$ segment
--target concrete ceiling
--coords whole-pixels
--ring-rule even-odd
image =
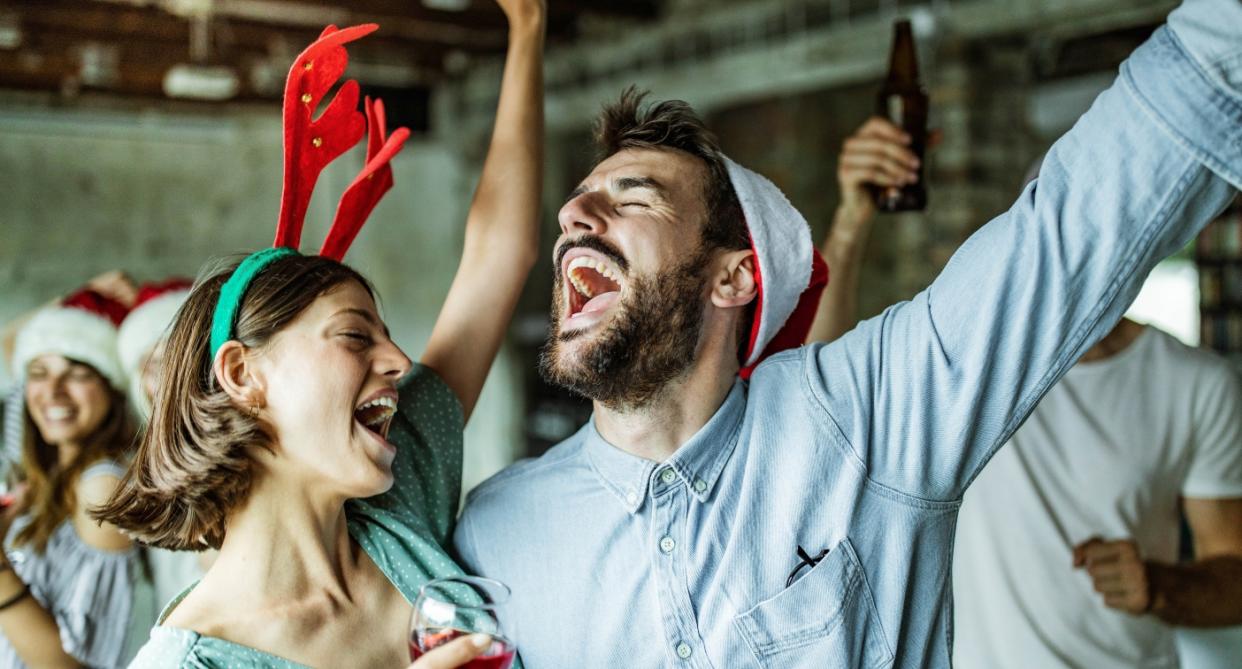
[[[156,100],[165,96],[163,84],[168,69],[183,62],[227,67],[237,74],[239,89],[232,101],[278,100],[289,61],[328,24],[380,23],[381,31],[351,46],[351,75],[363,84],[399,88],[430,88],[465,71],[475,61],[504,51],[507,23],[493,0],[115,0],[6,0],[0,4],[0,89],[48,91],[69,99],[85,93]],[[580,24],[604,21],[649,22],[657,18],[662,0],[549,0],[549,45],[570,43],[579,35]],[[460,5],[458,12],[430,7]]]

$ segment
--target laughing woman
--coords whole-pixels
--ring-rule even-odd
[[[432,578],[462,573],[446,551],[460,493],[462,431],[506,330],[520,290],[536,256],[542,144],[542,52],[545,11],[542,0],[498,0],[510,23],[510,38],[494,134],[468,219],[461,265],[419,364],[413,364],[389,337],[366,279],[331,257],[305,256],[280,248],[253,254],[240,264],[203,274],[176,318],[165,349],[164,366],[150,426],[117,494],[97,515],[150,544],[173,549],[216,547],[220,555],[201,581],[169,605],[134,664],[139,667],[400,667],[408,664],[407,629],[418,588]],[[468,637],[422,657],[416,667],[451,667],[479,652]],[[295,64],[294,71],[317,72],[311,60]]]
[[[132,657],[154,618],[155,604],[138,549],[114,526],[97,524],[88,515],[89,507],[106,500],[115,489],[131,450],[133,435],[123,391],[126,380],[116,356],[116,327],[127,306],[93,291],[83,290],[37,313],[18,330],[12,364],[24,381],[22,441],[20,467],[26,489],[16,504],[15,515],[6,509],[0,532],[6,551],[0,555],[0,668],[93,666],[120,667]]]

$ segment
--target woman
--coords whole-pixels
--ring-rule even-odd
[[[156,391],[167,333],[179,309],[189,295],[191,282],[179,277],[130,286],[131,292],[136,295],[133,305],[118,329],[118,356],[129,385],[129,400],[136,416],[144,427],[150,418],[152,401]],[[211,552],[170,551],[149,547],[145,552],[154,587],[156,602],[160,605],[166,604],[201,577],[206,566],[210,564]]]
[[[264,251],[200,279],[170,331],[151,426],[117,495],[98,514],[146,542],[171,549],[218,547],[218,557],[201,582],[169,605],[134,665],[141,667],[303,666],[405,666],[411,604],[420,586],[431,578],[462,573],[446,553],[459,496],[462,430],[497,351],[526,275],[536,259],[542,140],[541,65],[545,9],[541,0],[498,0],[510,23],[510,40],[494,134],[468,220],[462,263],[419,365],[414,365],[388,336],[365,278],[332,259]],[[450,667],[481,651],[467,637],[419,660],[418,667]]]
[[[24,379],[24,423],[21,468],[26,489],[12,514],[6,514],[3,533],[7,555],[0,562],[0,667],[121,666],[132,656],[154,617],[154,604],[138,550],[114,526],[98,524],[88,516],[87,509],[108,499],[118,484],[133,437],[124,395],[125,379],[116,355],[116,324],[124,315],[126,306],[87,289],[67,298],[62,305],[41,310],[21,328],[15,340],[14,367]]]

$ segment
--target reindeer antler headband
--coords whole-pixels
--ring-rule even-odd
[[[275,260],[297,254],[306,212],[316,180],[326,165],[357,144],[365,132],[369,135],[365,166],[342,195],[330,230],[318,255],[340,261],[379,200],[394,185],[390,161],[409,136],[408,128],[398,128],[386,139],[384,107],[380,100],[365,99],[366,116],[357,111],[359,87],[355,80],[346,81],[317,120],[312,118],[314,110],[345,70],[349,59],[344,45],[379,29],[375,23],[340,29],[330,26],[294,60],[288,75],[283,99],[284,169],[281,208],[273,247],[250,254],[223,285],[213,316],[210,351],[213,358],[223,344],[233,338],[236,318],[247,290],[253,279]]]

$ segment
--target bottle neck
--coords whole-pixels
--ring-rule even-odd
[[[909,21],[899,21],[894,26],[893,40],[890,55],[887,82],[890,86],[919,87],[919,76],[917,58],[911,25]]]

